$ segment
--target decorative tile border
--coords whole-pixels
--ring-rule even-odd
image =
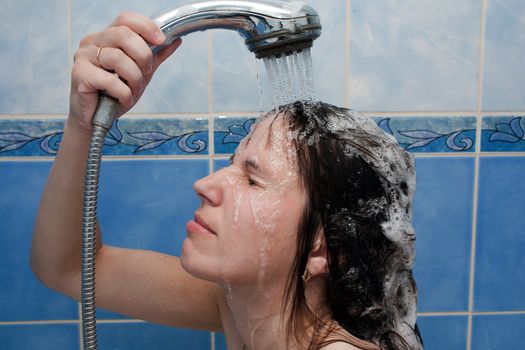
[[[476,117],[373,117],[372,119],[386,132],[394,136],[402,147],[412,152],[474,152],[476,135]],[[226,154],[233,153],[240,140],[248,133],[256,118],[228,117],[217,117],[214,122],[214,145],[216,154]]]
[[[207,117],[202,118],[138,119],[121,118],[117,121],[106,137],[104,155],[123,156],[148,155],[209,155],[209,134]],[[399,117],[377,116],[372,119],[386,132],[394,136],[402,147],[413,153],[439,153],[475,152],[476,136],[476,118],[472,116],[456,117]],[[64,119],[39,120],[0,119],[0,157],[54,156],[58,150],[62,136],[64,124]],[[480,143],[482,152],[525,152],[525,116],[487,116],[483,118]],[[221,117],[214,118],[214,146],[215,154],[232,154],[242,138],[248,134],[256,118],[250,117]]]
[[[525,151],[525,116],[485,116],[482,121],[481,146],[481,151],[486,152],[521,152]]]
[[[124,118],[118,120],[113,126],[105,139],[104,155],[132,156],[137,155],[205,155],[209,154],[208,118],[181,119],[128,119]],[[0,120],[0,157],[49,156],[54,156],[57,152],[63,134],[64,120]]]
[[[214,150],[215,154],[229,154],[233,153],[241,140],[248,134],[256,120],[256,118],[230,117],[223,117],[221,116],[214,119]]]
[[[56,154],[62,137],[64,125],[64,120],[0,120],[0,157],[13,156],[48,156]]]
[[[394,136],[400,145],[407,150],[414,153],[453,152],[474,152],[475,148],[476,132],[476,117],[470,117],[373,117],[372,119],[386,132]]]

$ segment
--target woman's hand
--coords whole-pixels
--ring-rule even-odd
[[[174,52],[181,43],[180,38],[164,48],[154,56],[148,44],[156,45],[163,44],[165,37],[154,21],[147,17],[136,13],[125,12],[120,14],[112,24],[103,31],[88,36],[81,41],[79,50],[75,53],[72,76],[70,102],[69,123],[86,130],[91,130],[91,122],[98,100],[98,91],[104,91],[118,100],[122,106],[118,114],[120,116],[129,110],[137,102],[158,66]]]

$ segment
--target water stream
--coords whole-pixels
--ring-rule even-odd
[[[263,58],[265,66],[273,92],[272,95],[272,103],[274,107],[299,100],[313,100],[315,96],[315,92],[310,48],[307,48],[282,55]]]

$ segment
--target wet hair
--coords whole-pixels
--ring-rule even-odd
[[[278,108],[273,115],[283,117],[288,128],[286,132],[296,151],[298,172],[306,192],[306,203],[299,226],[296,255],[285,294],[285,308],[289,313],[286,331],[300,343],[304,342],[305,325],[315,330],[313,337],[307,341],[308,349],[316,349],[335,341],[346,341],[344,337],[333,337],[337,324],[353,336],[373,343],[386,350],[414,350],[424,348],[416,323],[416,286],[412,272],[415,255],[415,233],[411,225],[412,213],[411,203],[415,188],[415,174],[413,157],[399,146],[393,137],[385,133],[369,118],[353,111],[320,102],[298,101]],[[326,276],[325,309],[311,310],[305,301],[305,283],[301,277],[307,266],[309,255],[321,229],[326,242],[329,271]]]

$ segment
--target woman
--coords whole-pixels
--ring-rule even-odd
[[[229,349],[422,349],[415,321],[416,290],[411,271],[414,258],[414,234],[411,224],[411,201],[415,185],[412,158],[370,120],[353,112],[318,102],[299,101],[279,108],[262,118],[238,147],[230,166],[195,182],[194,189],[202,201],[193,219],[187,225],[187,237],[183,245],[181,258],[150,251],[125,249],[103,245],[98,231],[97,258],[97,304],[101,307],[137,318],[168,325],[224,332]],[[31,259],[33,271],[47,285],[76,299],[80,299],[80,244],[82,193],[82,176],[98,89],[119,99],[124,114],[138,100],[156,68],[176,50],[181,40],[172,43],[153,58],[147,43],[159,45],[165,39],[153,21],[139,14],[123,13],[107,29],[84,39],[75,56],[69,114],[60,148],[43,195],[35,227]]]

